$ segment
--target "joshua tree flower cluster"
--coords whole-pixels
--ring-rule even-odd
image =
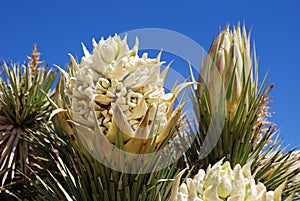
[[[71,98],[71,107],[73,114],[74,120],[83,124],[89,127],[95,127],[94,112],[98,121],[101,132],[106,135],[110,142],[115,143],[117,130],[118,128],[123,133],[124,149],[129,152],[138,153],[140,148],[136,143],[139,143],[134,136],[146,139],[152,126],[154,127],[154,133],[158,133],[156,143],[162,142],[167,136],[167,132],[174,124],[174,119],[180,116],[179,108],[173,113],[173,106],[176,99],[174,93],[165,93],[163,86],[168,67],[162,73],[160,72],[161,66],[165,63],[160,61],[160,53],[157,58],[151,59],[145,52],[140,58],[137,54],[138,50],[138,39],[132,51],[129,49],[126,41],[126,37],[122,40],[118,34],[105,40],[102,38],[97,44],[93,39],[93,52],[91,55],[83,44],[83,49],[85,54],[79,65],[75,60],[71,54],[72,67],[76,72],[69,80],[67,87],[67,93]],[[117,111],[120,113],[120,119],[116,119]]]
[[[268,191],[263,183],[259,182],[256,183],[255,179],[251,172],[251,161],[242,167],[238,164],[232,170],[230,164],[227,160],[224,165],[222,160],[211,166],[209,165],[205,173],[204,169],[200,169],[193,179],[187,178],[186,182],[181,184],[180,187],[174,185],[173,188],[170,201],[182,201],[187,200],[208,201],[212,200],[219,201],[225,200],[232,201],[245,201],[243,200],[252,201],[261,201],[265,200],[268,201],[281,200],[282,192],[286,184],[285,182],[283,183],[273,191]],[[181,173],[177,177],[174,183],[178,184],[180,180]],[[288,200],[292,200],[291,196]]]

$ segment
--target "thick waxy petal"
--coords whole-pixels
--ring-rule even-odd
[[[286,185],[287,181],[284,182],[279,186],[275,189],[274,194],[274,201],[281,201],[281,195]]]
[[[204,201],[209,201],[213,200],[218,201],[224,201],[218,196],[218,192],[217,187],[218,183],[214,183],[214,184],[210,186],[204,191],[203,198]]]
[[[119,106],[117,105],[116,104],[113,111],[113,115],[112,124],[106,136],[110,141],[110,142],[115,143],[116,139],[116,136],[117,132],[121,132],[120,133],[123,137],[123,141],[126,142],[133,136],[134,136],[134,132],[132,128],[130,126],[126,118],[126,117]]]

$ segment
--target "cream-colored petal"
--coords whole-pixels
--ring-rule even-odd
[[[234,171],[234,179],[233,184],[232,191],[230,195],[231,196],[240,195],[240,201],[243,201],[245,198],[245,193],[246,188],[244,179],[245,179],[242,172],[241,166],[239,164],[235,166]]]
[[[81,43],[82,47],[85,57],[89,58],[91,56],[90,52],[89,52],[84,44],[85,43]]]
[[[149,107],[148,106],[145,100],[144,101],[144,96],[143,98],[134,109],[132,113],[129,116],[130,119],[135,119],[140,118],[145,115],[145,114]]]
[[[99,94],[99,96],[98,94],[95,98],[95,102],[100,104],[103,105],[107,105],[111,104],[112,100],[113,99],[104,95]]]
[[[281,201],[282,193],[286,186],[287,182],[286,180],[285,182],[284,182],[274,190],[274,201]]]
[[[146,113],[143,118],[143,119],[139,125],[136,132],[135,133],[134,137],[129,140],[124,146],[124,150],[128,152],[137,154],[140,153],[142,147],[145,143],[150,129],[148,125],[149,118],[148,116],[148,112],[146,112]]]
[[[274,201],[274,192],[272,191],[268,191],[266,194],[266,201]]]
[[[236,196],[232,196],[228,197],[227,201],[242,201],[243,200],[241,195],[234,195]]]
[[[123,69],[123,65],[120,63],[119,63],[115,65],[112,73],[112,78],[114,78],[120,81],[122,81],[126,75],[128,75],[129,72],[124,68]]]
[[[103,73],[107,67],[108,65],[102,58],[101,53],[97,51],[95,51],[93,55],[92,60],[93,62],[91,66],[95,71],[99,73]]]
[[[231,180],[227,177],[228,178],[224,177],[222,178],[221,179],[221,180],[218,186],[218,195],[223,198],[227,198],[230,194],[232,190],[232,184]]]
[[[189,197],[185,194],[183,194],[179,192],[177,196],[176,200],[173,201],[191,201],[187,198]]]
[[[179,192],[182,192],[180,193],[188,195],[188,189],[186,184],[184,183],[182,183],[179,188]]]
[[[74,67],[76,71],[79,71],[79,66],[76,61],[74,57],[72,56],[74,55],[69,54],[70,59],[71,61],[71,65]]]
[[[168,137],[170,132],[174,127],[178,121],[181,116],[182,106],[181,104],[180,106],[178,106],[172,114],[171,118],[168,120],[167,124],[161,131],[156,139],[156,142],[157,144],[162,142]]]
[[[217,189],[218,184],[217,182],[207,188],[204,192],[203,196],[203,200],[206,201],[213,201],[211,200],[218,201],[224,201],[218,196]]]
[[[103,59],[105,62],[111,64],[115,57],[115,53],[113,47],[109,44],[105,43],[101,45],[100,44],[99,50],[101,51],[101,55]]]
[[[172,186],[171,193],[169,201],[177,201],[178,189],[182,175],[186,172],[187,169],[182,170],[177,176],[176,176]]]
[[[110,141],[110,142],[115,143],[117,131],[118,133],[119,131],[123,138],[123,141],[126,142],[133,136],[134,136],[134,132],[130,126],[126,117],[119,106],[115,104],[113,107],[113,113],[112,124],[106,136]]]

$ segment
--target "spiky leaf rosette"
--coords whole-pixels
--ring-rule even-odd
[[[97,43],[93,40],[93,53],[89,53],[83,45],[85,55],[79,65],[71,55],[71,63],[68,73],[64,72],[65,76],[57,87],[56,109],[52,112],[56,130],[63,135],[68,136],[68,152],[58,150],[58,154],[54,159],[64,178],[63,182],[53,177],[56,186],[41,178],[48,190],[44,195],[51,197],[56,194],[59,199],[81,200],[83,199],[98,200],[165,200],[169,193],[171,183],[162,182],[158,180],[173,178],[179,170],[175,163],[168,167],[155,169],[163,160],[159,157],[154,160],[144,160],[139,154],[155,153],[161,150],[169,144],[171,139],[178,133],[181,119],[181,104],[173,111],[174,104],[178,94],[187,84],[178,85],[171,93],[165,93],[163,85],[168,68],[161,73],[160,68],[163,63],[160,60],[160,55],[155,59],[148,58],[146,53],[140,58],[137,53],[138,42],[131,51],[125,40],[116,35],[105,40],[103,38]],[[118,149],[130,154],[135,154],[135,160],[121,156],[114,158],[110,154],[112,150],[106,147],[108,143]],[[165,159],[170,160],[180,153],[179,148],[167,149]],[[110,167],[119,163],[125,164],[130,167],[123,171]],[[97,161],[101,158],[112,162],[104,165]],[[61,160],[62,156],[70,159]],[[149,171],[152,167],[154,171]],[[70,152],[69,156],[65,154]]]
[[[99,163],[94,157],[90,155],[78,140],[77,134],[72,132],[73,128],[65,120],[60,118],[65,115],[61,112],[59,116],[53,119],[61,126],[55,128],[65,131],[59,132],[59,136],[64,145],[53,151],[55,152],[49,152],[57,168],[48,170],[48,175],[45,177],[36,176],[40,184],[35,185],[39,192],[33,196],[33,200],[66,200],[70,201],[75,200],[116,200],[120,201],[125,200],[165,200],[169,195],[172,183],[160,182],[159,178],[173,178],[179,171],[175,164],[171,167],[149,174],[128,174],[115,171]],[[57,131],[53,131],[53,135],[57,135]]]
[[[272,114],[269,105],[269,93],[273,86],[267,86],[265,77],[261,85],[258,84],[258,65],[255,50],[253,55],[251,55],[250,48],[250,35],[247,36],[245,26],[241,29],[239,25],[232,30],[229,30],[229,26],[225,27],[213,42],[204,61],[199,78],[199,85],[192,97],[199,127],[195,130],[196,139],[187,153],[186,153],[189,166],[196,170],[200,167],[206,167],[210,164],[214,164],[224,157],[229,161],[232,166],[239,164],[244,165],[251,160],[255,159],[253,163],[253,173],[258,165],[260,156],[269,151],[278,143],[276,140],[271,141],[278,132],[275,128],[273,123],[268,121],[268,117]],[[224,108],[225,116],[224,128],[222,128],[220,137],[210,153],[206,156],[199,154],[205,141],[211,121],[213,108],[212,101],[212,95],[206,83],[213,85],[219,85],[216,82],[216,74],[222,78],[222,83],[225,99],[225,105],[219,109]],[[270,179],[266,185],[269,190],[273,190],[279,186],[280,182]],[[273,160],[279,160],[285,164],[280,172],[287,170],[287,165],[293,161],[289,160],[284,161],[277,157]],[[289,176],[285,175],[280,177],[281,183],[285,180],[289,180]],[[264,166],[259,171],[263,169],[270,170],[270,166]],[[284,196],[292,193],[292,190],[283,193]],[[255,179],[260,180],[259,175]],[[270,165],[274,167],[275,164]]]
[[[39,55],[35,46],[28,65],[19,65],[3,63],[1,66],[0,91],[0,175],[1,185],[0,190],[4,191],[9,189],[23,196],[28,193],[22,192],[21,184],[24,179],[23,175],[29,175],[29,166],[34,166],[34,162],[38,157],[42,157],[37,149],[32,143],[38,137],[34,136],[34,132],[41,130],[46,123],[51,113],[51,106],[47,96],[50,92],[51,87],[55,79],[55,75],[52,71],[40,66]]]

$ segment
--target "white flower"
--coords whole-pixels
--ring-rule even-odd
[[[281,185],[274,191],[267,191],[267,190],[263,183],[259,182],[256,184],[250,168],[251,166],[251,161],[242,167],[238,163],[232,171],[230,164],[227,160],[223,165],[223,159],[213,166],[207,168],[206,172],[202,169],[200,169],[193,179],[187,178],[185,183],[183,183],[179,186],[180,179],[183,174],[185,170],[183,171],[177,176],[173,185],[171,194],[170,201],[186,200],[187,201],[199,200],[208,201],[221,201],[225,200],[230,201],[274,201],[281,200],[281,193],[285,186],[285,182]]]
[[[71,54],[71,64],[75,70],[69,79],[67,86],[67,93],[71,98],[71,109],[73,112],[74,120],[79,123],[91,128],[95,126],[94,114],[96,114],[96,118],[101,131],[114,144],[118,128],[123,135],[123,140],[129,144],[124,146],[125,150],[132,152],[138,152],[137,148],[131,150],[132,144],[128,141],[134,136],[141,138],[146,139],[151,126],[154,125],[154,133],[158,133],[157,142],[164,140],[167,134],[174,125],[180,115],[181,107],[173,111],[173,107],[177,94],[175,93],[165,93],[163,86],[168,67],[164,71],[160,72],[160,67],[165,63],[160,61],[160,54],[154,59],[148,58],[148,54],[144,53],[141,58],[137,55],[138,47],[138,39],[132,51],[129,49],[125,37],[122,41],[120,36],[116,35],[105,40],[103,38],[97,43],[93,39],[93,53],[89,52],[83,44],[84,57],[78,65]],[[142,124],[145,132],[138,131]]]

